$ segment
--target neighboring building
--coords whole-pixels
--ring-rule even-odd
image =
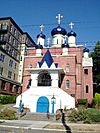
[[[48,46],[46,47],[45,41],[46,37],[43,33],[43,31],[41,28],[41,32],[37,37],[37,43],[36,48],[31,47],[27,49],[27,54],[25,57],[24,63],[23,80],[23,87],[22,89],[23,93],[19,96],[17,98],[16,107],[19,107],[19,103],[21,98],[22,98],[22,103],[23,103],[25,107],[29,108],[31,112],[48,112],[53,113],[58,109],[71,108],[75,108],[75,104],[77,103],[77,99],[87,99],[89,104],[91,104],[93,96],[93,91],[92,70],[92,58],[89,57],[89,50],[80,45],[76,45],[76,34],[73,30],[73,23],[69,24],[71,25],[71,30],[68,34],[65,29],[60,26],[60,21],[61,17],[60,14],[57,16],[58,20],[58,26],[51,31],[52,39],[52,46],[50,47],[49,38],[48,41]]]
[[[26,47],[34,46],[35,44],[31,38],[27,33],[23,33],[23,32],[20,28],[11,17],[6,17],[4,18],[0,18],[0,93],[3,94],[15,94],[13,95],[20,94],[21,92],[22,84],[22,80],[23,64]]]

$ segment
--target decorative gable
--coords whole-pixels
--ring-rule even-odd
[[[58,66],[57,62],[56,64],[55,64],[50,52],[49,49],[48,49],[41,61],[42,62],[38,62],[37,66],[40,68],[57,68]]]

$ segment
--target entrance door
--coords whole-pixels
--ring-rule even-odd
[[[47,97],[43,96],[39,98],[37,102],[37,107],[36,112],[38,112],[47,113],[49,110],[49,101]]]

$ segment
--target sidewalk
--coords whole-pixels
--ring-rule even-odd
[[[59,131],[64,130],[79,131],[100,131],[100,124],[84,124],[70,123],[66,123],[64,124],[60,122],[48,121],[35,121],[31,120],[33,121],[29,120],[0,120],[1,124],[0,122],[0,127],[12,127],[17,128],[30,129],[34,129],[49,130],[57,130]]]

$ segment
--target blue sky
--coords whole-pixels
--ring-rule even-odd
[[[94,46],[96,41],[100,40],[100,0],[0,0],[0,17],[8,17],[8,16],[12,17],[15,21],[21,28],[24,31],[29,33],[29,34],[34,40],[36,43],[36,37],[40,32],[39,25],[43,24],[45,25],[44,34],[46,34],[47,38],[50,37],[51,39],[51,30],[55,27],[57,27],[57,22],[56,15],[60,13],[62,16],[63,14],[63,18],[61,21],[61,27],[65,28],[68,33],[70,30],[70,28],[68,24],[72,21],[75,25],[73,30],[76,32],[77,36],[77,43],[85,44],[88,46],[86,47],[93,48]]]

